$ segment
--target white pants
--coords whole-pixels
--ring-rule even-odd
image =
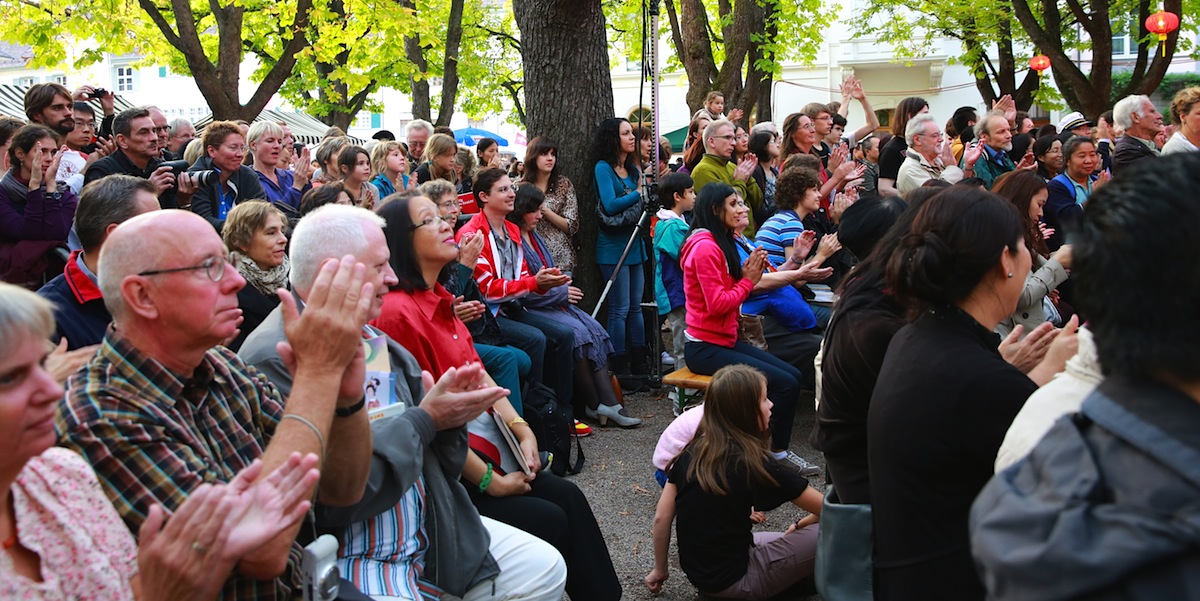
[[[548,601],[560,601],[563,595],[567,573],[566,565],[561,555],[552,545],[526,532],[492,519],[481,516],[482,523],[488,531],[491,539],[489,551],[498,563],[501,571],[495,579],[482,582],[466,593],[462,600],[467,601],[494,599],[498,601],[513,600]],[[456,597],[447,594],[442,598],[447,601],[456,601]]]

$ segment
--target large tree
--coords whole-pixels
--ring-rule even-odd
[[[1021,54],[1016,48],[1029,42],[1006,1],[983,6],[969,0],[876,0],[853,19],[852,25],[857,37],[873,37],[894,49],[895,57],[904,60],[925,56],[933,51],[938,37],[950,38],[962,44],[964,52],[952,58],[969,68],[982,99],[988,107],[1001,96],[1011,95],[1019,110],[1028,110],[1034,102],[1039,85],[1038,73],[1026,67],[1027,55]]]
[[[708,92],[719,89],[725,95],[727,108],[742,108],[748,119],[752,112],[769,120],[772,110],[770,90],[773,79],[781,73],[784,60],[813,61],[835,12],[824,0],[655,0],[664,6],[660,29],[652,36],[667,35],[673,52],[662,64],[664,73],[682,69],[687,75],[688,89],[686,99],[691,112],[700,109]],[[639,2],[614,2],[607,7],[615,22],[616,37],[628,55],[637,58],[642,51],[644,10]]]
[[[574,183],[578,198],[580,219],[579,242],[583,249],[574,275],[577,283],[586,293],[585,298],[594,301],[598,296],[600,280],[594,255],[586,250],[595,248],[596,236],[595,197],[592,166],[589,162],[590,147],[599,123],[613,113],[613,99],[604,14],[600,0],[513,0],[514,15],[521,35],[525,103],[529,137],[548,136],[559,144],[558,159],[564,174]]]
[[[1056,0],[1013,0],[1013,12],[1034,45],[1049,57],[1055,82],[1067,105],[1093,120],[1109,108],[1110,95],[1149,94],[1159,85],[1174,55],[1180,31],[1172,32],[1162,44],[1145,29],[1145,20],[1158,5],[1147,0],[1066,0],[1061,4]],[[1118,24],[1117,34],[1125,33],[1138,42],[1137,53],[1129,81],[1121,91],[1112,89],[1114,19]],[[1072,55],[1073,44],[1084,42],[1090,47],[1091,67],[1085,74],[1077,57]],[[1184,15],[1182,0],[1163,0],[1162,8],[1177,15]]]
[[[29,66],[52,67],[67,59],[67,51],[83,40],[93,40],[97,48],[81,52],[73,63],[76,68],[102,61],[105,52],[119,55],[133,53],[167,60],[178,70],[190,73],[217,119],[252,119],[258,115],[291,74],[299,53],[308,43],[309,20],[314,0],[273,1],[258,0],[194,3],[184,0],[139,0],[135,3],[115,3],[99,0],[0,0],[0,11],[6,16],[0,23],[0,38],[34,47],[35,57]],[[238,93],[242,78],[241,65],[247,38],[254,38],[257,43],[272,50],[258,75],[259,84],[247,102],[242,103]]]

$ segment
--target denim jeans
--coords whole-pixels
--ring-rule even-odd
[[[801,382],[803,377],[800,371],[790,364],[766,352],[738,340],[732,349],[704,342],[687,341],[685,353],[688,368],[696,374],[711,375],[724,366],[734,364],[745,364],[760,370],[767,378],[768,396],[774,405],[771,416],[771,450],[776,451],[789,449]]]
[[[475,347],[487,372],[499,386],[509,389],[510,393],[508,399],[518,414],[523,416],[521,389],[524,381],[527,381],[532,365],[530,358],[521,350],[513,346],[493,346],[476,343]]]
[[[613,345],[615,354],[622,355],[627,353],[629,348],[645,346],[644,320],[641,311],[641,305],[644,288],[644,273],[642,264],[632,265],[627,264],[622,266],[613,284],[606,301],[608,305],[608,319],[606,327]],[[604,282],[612,277],[616,264],[599,266]]]
[[[511,317],[501,316],[497,319],[506,342],[526,351],[533,363],[531,378],[535,381],[543,383],[553,389],[561,406],[570,406],[573,394],[574,361],[573,356],[575,339],[573,330],[568,326],[537,316],[526,311],[520,311]],[[537,357],[526,349],[526,344],[541,349],[541,354]]]

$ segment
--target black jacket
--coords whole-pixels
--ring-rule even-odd
[[[1112,151],[1112,168],[1114,177],[1119,175],[1138,162],[1159,156],[1157,152],[1153,151],[1138,139],[1126,134],[1116,142]]]
[[[214,175],[205,185],[198,188],[192,198],[192,211],[209,221],[219,233],[223,228],[224,218],[219,216],[220,201],[221,195],[219,178]],[[230,191],[234,196],[233,205],[252,199],[266,200],[266,196],[254,170],[250,167],[243,165],[228,180]],[[188,173],[192,174],[215,169],[210,157],[201,157],[189,168]]]
[[[971,512],[971,548],[991,600],[1137,600],[1196,599],[1200,588],[1200,425],[1200,404],[1185,394],[1160,384],[1109,378],[1084,401],[1080,414],[1061,417],[1028,456],[995,476],[976,499]]]
[[[152,157],[148,161],[146,169],[139,169],[120,148],[112,154],[98,160],[90,166],[85,173],[84,186],[94,181],[113,174],[124,174],[149,179],[162,163],[160,159]],[[170,209],[177,208],[176,191],[173,186],[158,196],[161,209]]]

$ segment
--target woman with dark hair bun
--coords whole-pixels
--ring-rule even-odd
[[[868,462],[874,530],[875,598],[883,601],[912,599],[981,600],[986,596],[970,554],[968,515],[971,503],[991,476],[996,453],[1014,416],[1038,385],[1000,355],[995,327],[1015,310],[1032,262],[1016,207],[994,194],[954,185],[927,201],[916,214],[910,233],[903,237],[887,262],[887,286],[916,319],[899,330],[888,347],[868,410]],[[1074,335],[1058,336],[1046,356],[1059,370],[1073,351]]]

